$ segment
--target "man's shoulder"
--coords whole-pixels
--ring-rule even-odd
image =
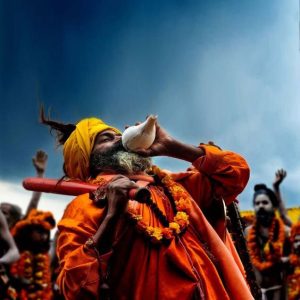
[[[89,194],[87,193],[78,196],[71,201],[67,206],[65,210],[63,218],[64,217],[72,217],[73,215],[77,215],[77,217],[80,213],[84,214],[87,214],[89,210],[94,210],[95,208],[91,199],[89,199]]]

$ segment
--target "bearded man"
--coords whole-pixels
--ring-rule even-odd
[[[27,217],[16,224],[13,229],[12,232],[20,253],[20,257],[18,261],[13,264],[10,268],[10,273],[14,280],[14,286],[17,290],[18,294],[18,299],[25,300],[29,299],[36,300],[40,299],[47,300],[53,299],[52,293],[51,276],[49,251],[50,245],[50,230],[55,227],[55,221],[51,212],[45,212],[32,209]]]
[[[253,225],[246,228],[247,242],[250,256],[255,270],[255,274],[263,295],[263,299],[274,300],[283,300],[287,299],[286,280],[286,274],[289,246],[289,227],[285,226],[281,218],[277,217],[275,213],[279,203],[275,193],[264,184],[257,184],[254,188],[253,204],[255,213],[255,219]],[[282,177],[286,176],[281,172],[275,174],[278,181],[282,181]]]
[[[85,119],[76,124],[63,124],[46,119],[42,112],[42,122],[58,132],[58,142],[63,145],[64,163],[64,171],[69,178],[97,184],[100,188],[92,195],[84,194],[74,199],[67,207],[62,219],[58,224],[59,234],[57,242],[57,252],[60,264],[58,283],[65,299],[219,299],[244,300],[253,299],[244,277],[244,270],[225,225],[224,202],[230,204],[244,188],[250,175],[248,165],[242,157],[230,151],[223,151],[213,144],[196,146],[187,145],[171,137],[163,128],[156,124],[156,138],[151,148],[129,153],[122,147],[120,131],[96,118]],[[151,164],[150,156],[167,156],[191,162],[192,166],[187,171],[175,174],[161,170]],[[129,198],[131,190],[141,186],[148,189],[150,196],[141,203]],[[102,204],[104,199],[107,203],[104,208]]]

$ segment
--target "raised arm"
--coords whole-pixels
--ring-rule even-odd
[[[36,153],[35,157],[31,158],[36,171],[36,176],[42,178],[44,175],[46,168],[47,161],[48,157],[47,153],[39,149]],[[37,209],[41,196],[42,192],[33,192],[32,195],[31,199],[29,203],[26,211],[25,218],[27,217],[32,209]]]
[[[7,264],[13,263],[14,262],[18,260],[20,256],[16,245],[13,238],[10,233],[6,220],[2,212],[0,210],[0,228],[1,238],[7,243],[8,247],[9,247],[7,252],[1,257],[0,258],[0,263]]]
[[[278,208],[280,216],[284,223],[286,225],[290,227],[292,226],[292,222],[287,213],[284,202],[281,195],[280,186],[287,174],[287,173],[285,170],[281,169],[278,170],[277,170],[275,174],[275,178],[273,184],[273,188],[276,196],[278,200]]]
[[[141,155],[146,156],[166,156],[184,160],[189,162],[193,162],[195,160],[199,157],[204,155],[205,153],[201,148],[191,145],[186,144],[174,138],[164,129],[156,122],[156,137],[154,142],[149,149],[141,149],[135,152]]]
[[[198,146],[189,145],[177,140],[171,136],[158,124],[156,124],[156,137],[152,146],[148,150],[141,149],[135,152],[145,156],[167,156],[191,162],[195,168],[195,173],[183,182],[190,193],[192,193],[195,200],[199,199],[198,204],[203,208],[211,205],[212,188],[214,196],[225,199],[226,205],[230,203],[244,190],[249,178],[249,167],[244,158],[234,152],[223,150],[212,142],[205,144],[201,144]]]

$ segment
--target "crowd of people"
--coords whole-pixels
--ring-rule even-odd
[[[235,220],[226,208],[235,204],[237,196],[243,191],[249,178],[249,167],[241,156],[233,152],[223,150],[211,142],[194,147],[174,139],[156,122],[156,139],[149,149],[139,149],[133,153],[123,148],[120,131],[96,118],[83,119],[78,124],[63,124],[46,118],[42,111],[41,122],[57,132],[57,140],[63,147],[65,177],[98,186],[95,191],[77,196],[66,208],[64,214],[57,227],[54,241],[50,242],[50,231],[57,226],[52,213],[37,209],[42,192],[34,192],[24,216],[19,206],[4,202],[0,203],[0,300],[97,299],[231,299],[300,300],[300,221],[293,224],[287,214],[280,190],[281,184],[286,176],[286,170],[276,171],[273,187],[269,188],[264,184],[255,184],[253,199],[254,219],[247,225],[242,218]],[[167,156],[191,162],[191,167],[186,171],[174,174],[160,169],[151,162],[151,156]],[[48,154],[39,150],[33,159],[37,177],[44,177]],[[149,193],[138,201],[128,197],[132,191],[146,189]],[[237,235],[244,243],[247,250],[245,255],[236,239]]]

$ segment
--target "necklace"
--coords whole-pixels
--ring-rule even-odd
[[[19,260],[11,265],[10,270],[11,274],[16,277],[19,277],[26,281],[27,283],[26,287],[22,288],[19,295],[19,299],[23,300],[28,299],[52,299],[51,284],[50,261],[50,257],[48,253],[42,253],[34,254],[29,251],[22,252]]]
[[[257,237],[258,229],[258,225],[256,221],[254,223],[249,232],[249,235],[247,240],[248,244],[249,253],[253,264],[259,271],[262,271],[273,266],[276,263],[280,261],[280,257],[282,256],[284,240],[285,240],[285,234],[284,225],[282,221],[278,218],[274,217],[271,225],[269,228],[269,234],[268,239],[265,244],[262,250],[263,253],[261,254],[261,248],[258,242],[258,235]],[[278,238],[276,238],[275,229],[278,233]]]
[[[138,214],[136,210],[131,208],[128,209],[127,214],[132,223],[136,226],[137,230],[142,233],[145,237],[155,244],[165,242],[169,242],[176,237],[184,233],[187,228],[189,224],[189,215],[191,204],[191,200],[192,198],[184,188],[183,186],[173,180],[169,175],[158,168],[155,165],[152,169],[153,173],[159,178],[166,189],[171,196],[171,201],[174,201],[176,213],[172,221],[170,223],[167,218],[154,202],[153,202],[151,198],[148,199],[145,204],[150,208],[157,217],[162,225],[165,227],[161,228],[161,227],[148,226],[143,219],[142,215]]]
[[[300,295],[300,257],[296,254],[294,253],[289,256],[290,260],[290,264],[294,267],[294,272],[290,275],[288,277],[288,281],[287,279],[288,285],[288,299],[293,300],[300,299],[298,298]]]

